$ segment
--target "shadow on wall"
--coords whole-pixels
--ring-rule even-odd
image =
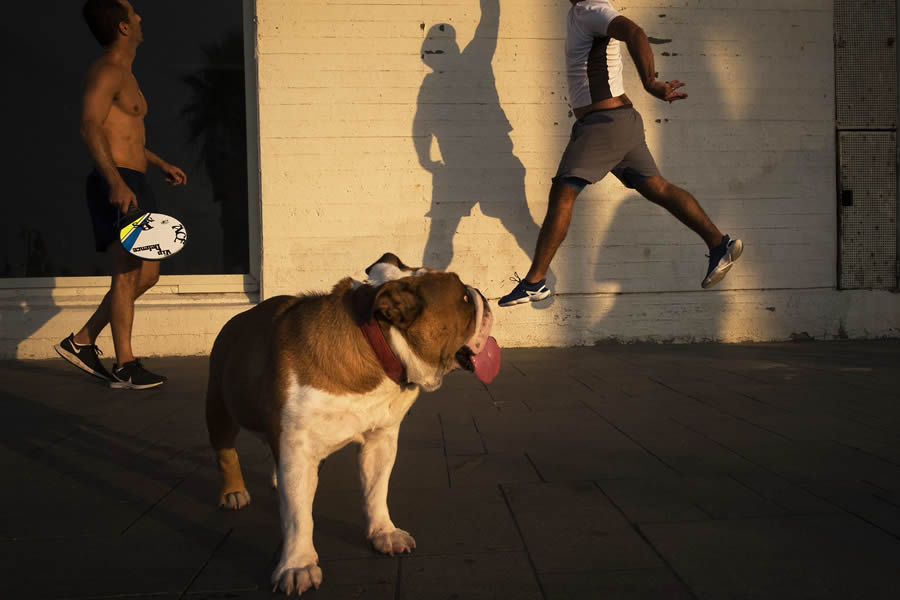
[[[190,141],[199,145],[201,162],[211,182],[213,190],[213,201],[221,206],[222,250],[224,273],[249,273],[248,204],[247,146],[245,110],[244,48],[242,31],[237,30],[229,33],[222,42],[205,48],[208,65],[183,79],[192,92],[191,102],[181,111],[187,122]]]
[[[513,145],[509,134],[512,128],[500,104],[491,62],[496,48],[500,13],[499,0],[481,0],[481,18],[471,42],[462,51],[457,45],[455,28],[447,24],[434,25],[429,29],[422,47],[422,60],[433,71],[425,76],[419,92],[413,127],[413,139],[420,164],[432,174],[432,203],[429,211],[430,227],[422,262],[432,268],[446,269],[454,256],[453,239],[462,218],[469,215],[477,203],[485,216],[499,219],[529,258],[533,252],[539,229],[528,209],[524,185],[525,168],[513,152]],[[432,159],[432,141],[436,143],[442,161]]]

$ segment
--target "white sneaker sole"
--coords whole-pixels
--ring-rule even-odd
[[[167,382],[163,381],[149,384],[138,385],[140,384],[134,384],[129,381],[124,381],[113,380],[109,382],[109,387],[113,389],[129,389],[140,390],[154,388],[162,385]]]
[[[71,364],[79,368],[87,373],[104,380],[109,381],[108,377],[94,370],[76,356],[69,352],[59,344],[54,345],[54,350],[63,358]]]
[[[743,248],[741,240],[733,240],[730,251],[725,255],[730,257],[729,262],[723,265],[719,264],[701,284],[702,289],[706,289],[715,285],[723,279],[733,266],[735,261],[741,256]]]

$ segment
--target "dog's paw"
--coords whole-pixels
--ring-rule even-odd
[[[280,567],[272,574],[273,591],[281,591],[290,597],[295,591],[298,596],[312,588],[318,589],[322,582],[322,570],[316,564],[312,563],[299,568]]]
[[[225,510],[238,510],[250,504],[251,500],[249,492],[246,489],[238,491],[223,493],[219,501],[219,508]]]
[[[395,529],[391,531],[379,531],[375,533],[369,538],[372,545],[379,552],[390,555],[398,554],[406,552],[410,553],[416,547],[416,543],[413,537],[406,531],[399,529]]]

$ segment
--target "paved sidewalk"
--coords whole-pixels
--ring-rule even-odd
[[[324,574],[323,586],[309,599],[654,599],[899,598],[900,585],[900,341],[738,345],[609,345],[581,349],[507,349],[500,377],[487,387],[465,372],[451,374],[440,391],[422,395],[405,422],[389,500],[395,523],[415,535],[418,550],[400,559],[378,556],[365,545],[354,447],[344,449],[324,463],[315,506],[315,540]],[[62,361],[0,363],[0,463],[6,481],[0,501],[0,598],[276,598],[267,585],[280,544],[277,496],[269,487],[270,459],[261,441],[245,433],[238,444],[254,503],[234,514],[216,510],[217,476],[207,443],[202,411],[207,367],[206,358],[147,359],[148,366],[171,377],[166,387],[148,392],[112,391]]]

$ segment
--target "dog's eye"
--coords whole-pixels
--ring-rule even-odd
[[[469,295],[467,292],[465,295],[464,293],[463,299],[466,303],[470,302]]]

